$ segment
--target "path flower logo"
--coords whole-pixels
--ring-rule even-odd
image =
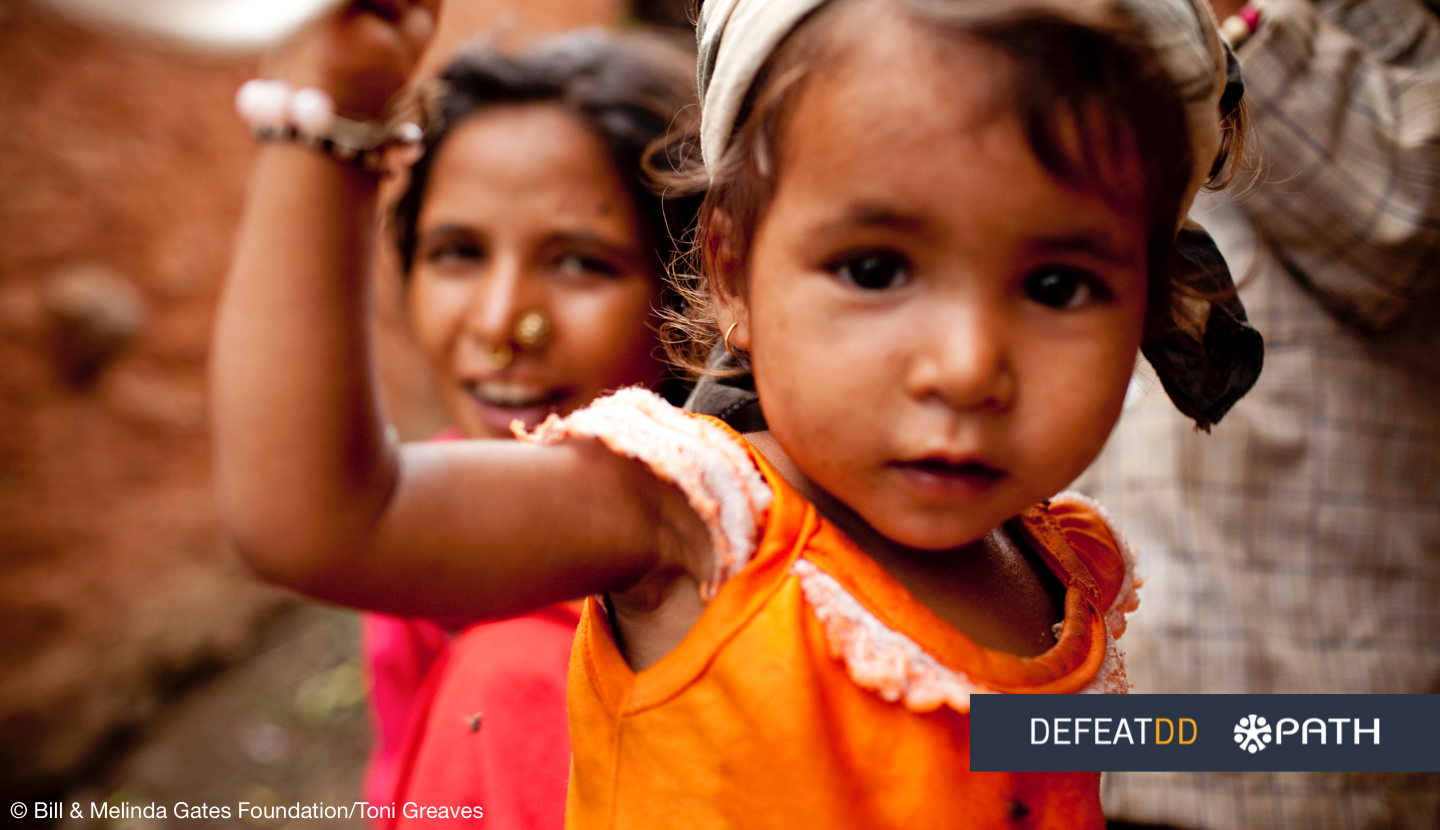
[[[1252,714],[1241,719],[1234,729],[1234,739],[1241,749],[1252,754],[1264,749],[1272,740],[1272,729],[1264,717]]]

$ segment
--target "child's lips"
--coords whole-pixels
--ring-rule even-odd
[[[892,462],[892,466],[923,492],[937,496],[973,495],[985,490],[1006,476],[1005,471],[975,459],[950,459],[939,457],[929,457],[912,460]]]

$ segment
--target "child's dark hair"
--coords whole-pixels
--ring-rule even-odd
[[[492,106],[510,104],[555,104],[564,108],[602,140],[640,220],[644,240],[657,252],[653,270],[661,282],[665,307],[674,309],[679,303],[662,274],[677,254],[673,238],[692,225],[702,197],[697,192],[664,200],[645,172],[645,155],[673,129],[687,129],[689,120],[699,118],[694,105],[694,58],[659,36],[609,34],[594,29],[550,38],[519,54],[506,54],[487,44],[470,48],[450,63],[417,103],[425,130],[420,156],[410,169],[409,181],[393,209],[391,225],[403,275],[407,280],[414,266],[417,246],[417,225],[437,151],[454,129],[471,116]]]
[[[1043,167],[1060,181],[1095,190],[1115,202],[1139,204],[1146,220],[1149,285],[1145,338],[1158,336],[1174,327],[1172,306],[1193,290],[1172,278],[1170,264],[1180,210],[1194,166],[1184,102],[1151,48],[1122,21],[1071,20],[1052,11],[994,12],[1005,4],[959,3],[940,0],[894,0],[907,13],[937,29],[939,35],[975,39],[1008,59],[1007,86],[998,96],[1019,119],[1030,147]],[[829,43],[830,24],[848,0],[831,0],[790,33],[759,72],[737,118],[738,129],[719,162],[710,171],[692,169],[674,178],[708,186],[685,273],[673,275],[688,304],[683,314],[671,314],[662,335],[673,361],[697,373],[720,336],[714,322],[712,292],[741,293],[745,286],[725,284],[714,263],[719,239],[723,237],[737,261],[748,264],[748,246],[774,194],[782,157],[778,145],[808,77],[827,60],[843,59]],[[1241,152],[1246,127],[1244,106],[1235,108],[1223,121],[1221,148],[1210,174],[1209,184],[1218,187],[1228,183]],[[1128,152],[1138,158],[1140,181],[1127,180],[1122,160]],[[749,279],[744,267],[735,279]],[[721,211],[725,228],[715,225]],[[672,150],[669,159],[685,157]]]

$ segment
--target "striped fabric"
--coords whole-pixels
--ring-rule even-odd
[[[1195,215],[1214,235],[1238,277],[1250,319],[1266,337],[1266,367],[1257,385],[1208,436],[1196,433],[1142,366],[1124,415],[1107,449],[1076,486],[1105,504],[1139,550],[1139,571],[1147,580],[1125,641],[1129,673],[1137,693],[1440,693],[1440,225],[1440,22],[1420,0],[1270,0],[1260,31],[1240,51],[1264,161],[1259,181],[1251,190],[1203,199]],[[1117,820],[1192,828],[1428,828],[1440,827],[1440,774],[1319,773],[1114,774],[1105,782],[1106,813]]]
[[[1418,0],[1273,0],[1267,7],[1260,31],[1240,51],[1249,102],[1261,137],[1262,169],[1260,186],[1247,196],[1246,208],[1281,251],[1285,267],[1339,317],[1368,330],[1381,331],[1406,309],[1411,300],[1440,283],[1440,21]]]

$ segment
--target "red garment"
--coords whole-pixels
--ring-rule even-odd
[[[361,617],[360,657],[370,683],[369,704],[373,738],[365,772],[363,788],[366,799],[372,804],[386,805],[393,795],[397,760],[403,749],[418,695],[433,665],[450,639],[449,631],[429,620],[396,617],[365,612]],[[464,436],[453,427],[442,430],[431,440],[438,442],[462,440]]]
[[[362,614],[362,658],[371,682],[370,702],[374,737],[365,777],[365,799],[382,808],[393,807],[393,815],[376,822],[382,828],[431,826],[505,828],[562,828],[570,758],[565,708],[566,673],[579,613],[579,605],[556,605],[510,620],[472,624],[453,637],[434,621]],[[426,816],[422,808],[481,807],[484,819]],[[463,438],[449,428],[433,440],[444,441]]]
[[[395,819],[381,822],[383,828],[545,828],[553,830],[563,827],[570,758],[565,705],[566,672],[579,614],[577,605],[556,605],[519,618],[473,625],[458,634],[437,658],[416,698],[408,739],[397,761],[394,795],[379,803],[395,805]],[[483,819],[422,814],[425,807],[468,807],[483,809]]]
[[[361,658],[369,677],[369,704],[373,737],[363,784],[365,798],[372,804],[384,805],[390,802],[397,774],[397,764],[405,745],[417,699],[435,662],[445,650],[450,640],[450,634],[432,621],[366,613],[361,615]]]

